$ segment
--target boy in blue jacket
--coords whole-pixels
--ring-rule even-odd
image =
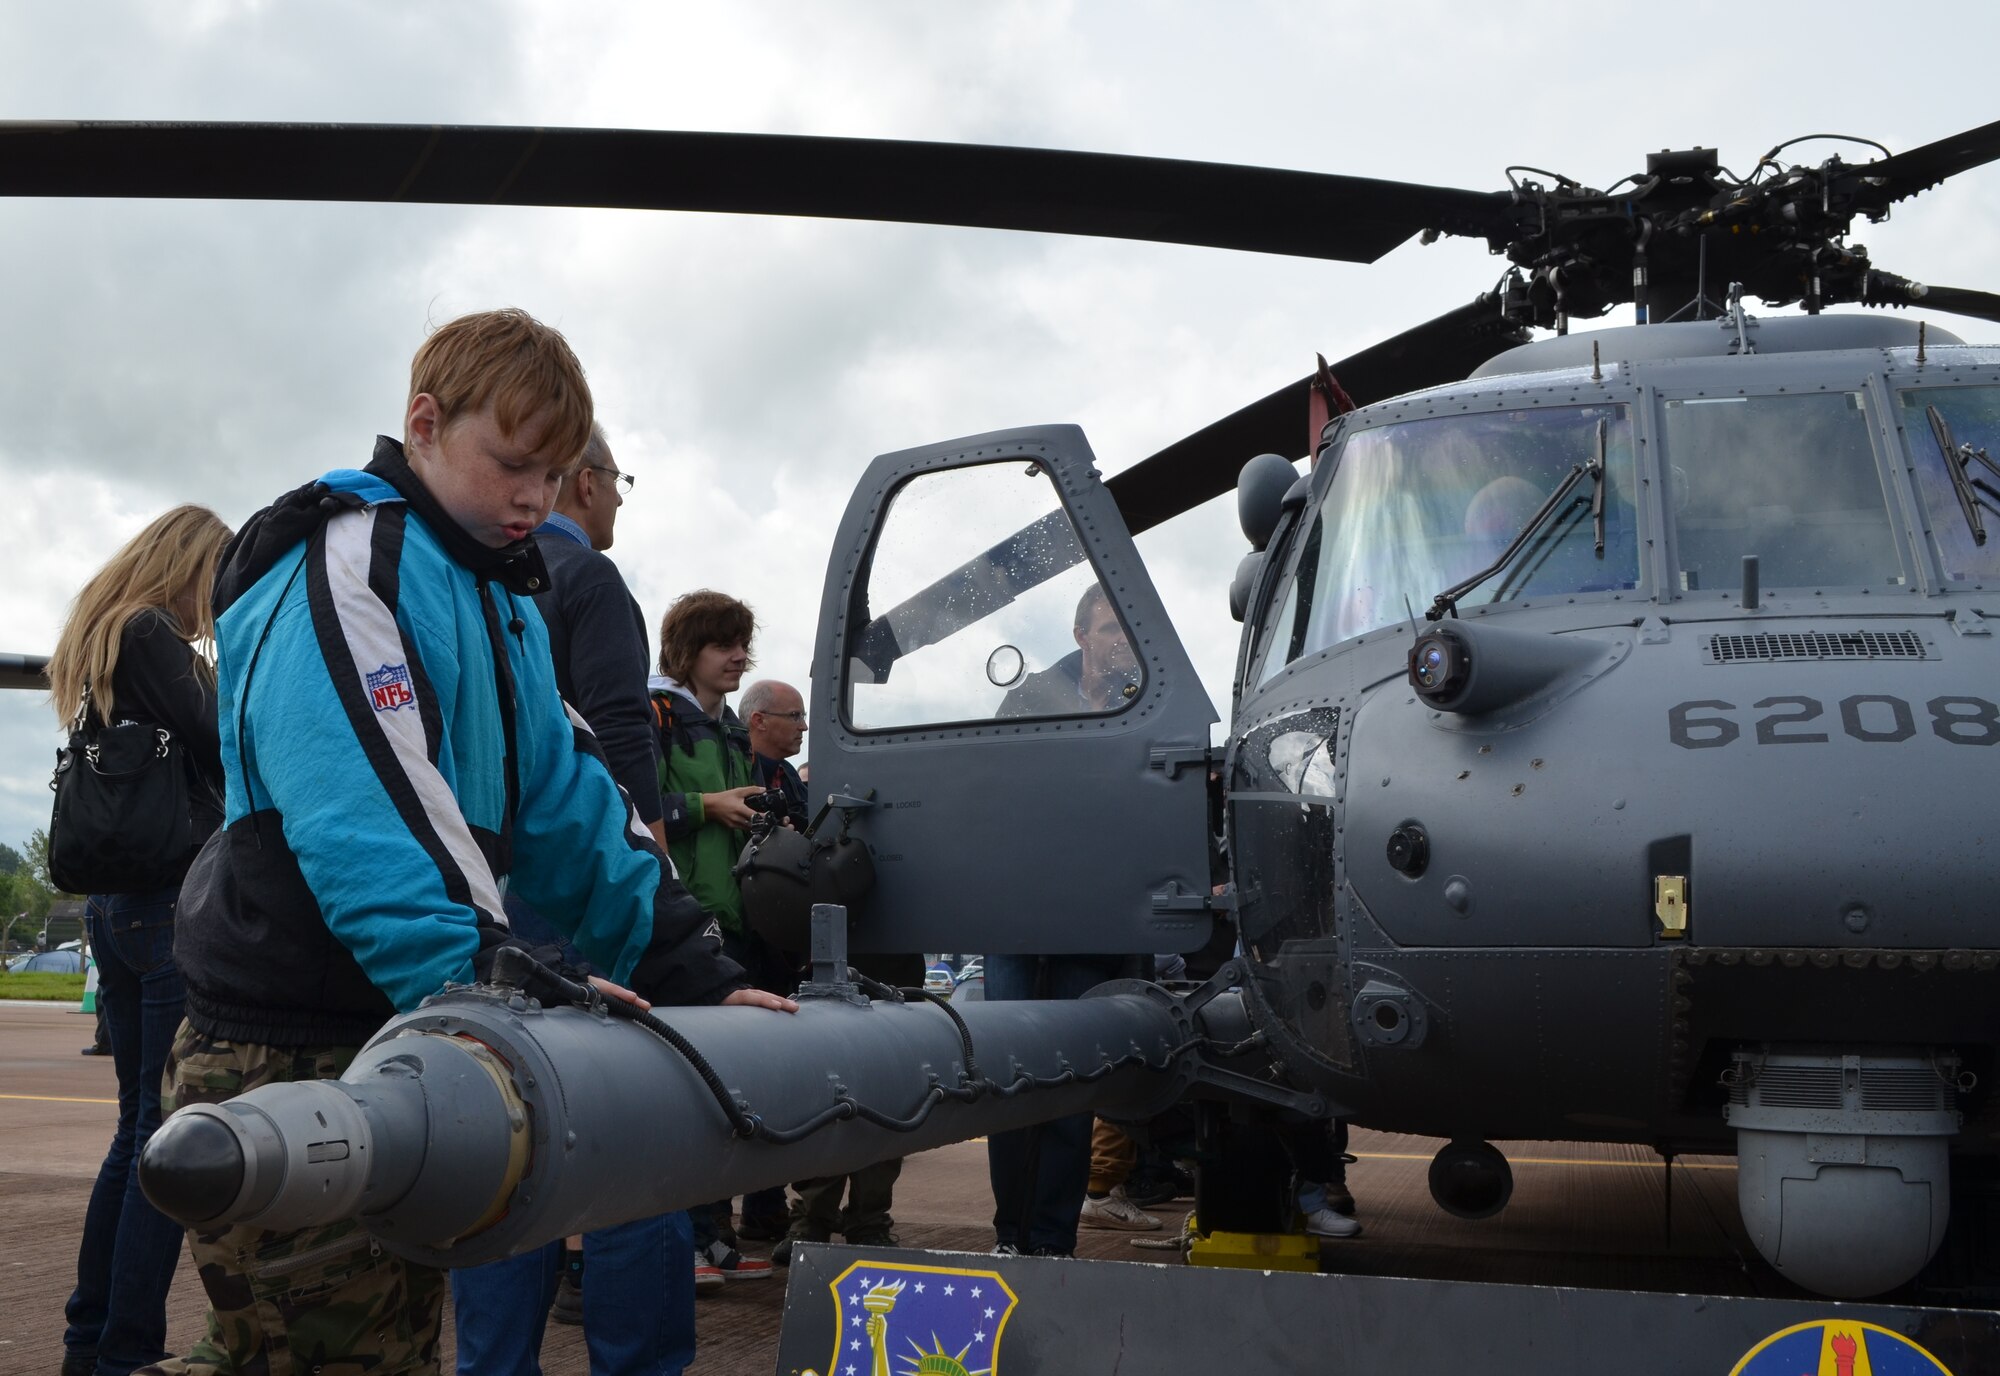
[[[585,724],[560,701],[536,594],[549,578],[531,537],[587,444],[593,407],[582,369],[559,332],[511,309],[463,317],[435,331],[414,357],[403,444],[380,436],[367,469],[334,471],[251,518],[225,554],[216,593],[221,739],[228,788],[224,825],[188,874],[177,919],[176,954],[188,984],[187,1017],[168,1063],[171,1104],[221,1101],[265,1082],[338,1075],[383,1020],[453,983],[479,979],[509,936],[501,900],[509,887],[558,926],[609,979],[596,981],[613,997],[672,1004],[729,1003],[792,1011],[791,1002],[750,988],[723,953],[716,924],[692,899],[612,778]],[[342,1223],[283,1235],[243,1227],[191,1237],[211,1306],[206,1339],[162,1371],[262,1371],[301,1365],[376,1373],[435,1372],[444,1274],[383,1253],[355,1223]]]

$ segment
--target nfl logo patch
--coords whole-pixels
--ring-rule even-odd
[[[365,673],[366,684],[372,707],[377,712],[392,711],[415,704],[411,675],[406,665],[399,664],[394,666],[384,665],[377,670]]]

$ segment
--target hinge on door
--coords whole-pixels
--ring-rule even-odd
[[[1170,779],[1177,778],[1181,769],[1187,767],[1200,767],[1205,770],[1213,761],[1213,753],[1208,746],[1167,746],[1152,748],[1149,754],[1149,767],[1165,772]]]
[[[1214,895],[1183,889],[1178,881],[1169,881],[1162,889],[1151,894],[1151,907],[1154,914],[1204,914],[1215,911],[1228,911],[1234,909],[1234,895],[1226,890],[1222,894]]]
[[[1687,933],[1689,918],[1685,875],[1655,875],[1655,915],[1661,925],[1661,936],[1667,938],[1684,938]]]

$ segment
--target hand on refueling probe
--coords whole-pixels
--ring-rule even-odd
[[[788,1013],[796,1013],[799,1005],[791,999],[752,988],[738,989],[722,1001],[724,1006],[745,1006],[758,1007]]]
[[[608,999],[613,999],[633,1005],[641,1011],[648,1011],[653,1006],[648,1001],[635,992],[604,978],[592,975],[588,977],[589,983]]]
[[[758,815],[747,805],[746,799],[765,791],[753,785],[716,792],[703,793],[702,798],[705,821],[719,823],[738,830],[748,830]]]

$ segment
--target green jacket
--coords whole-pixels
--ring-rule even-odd
[[[719,721],[709,716],[681,684],[656,675],[649,683],[659,745],[662,813],[671,858],[680,879],[704,910],[716,918],[726,933],[743,932],[741,892],[731,870],[747,840],[747,834],[705,818],[701,795],[756,784],[748,731],[725,704]]]

